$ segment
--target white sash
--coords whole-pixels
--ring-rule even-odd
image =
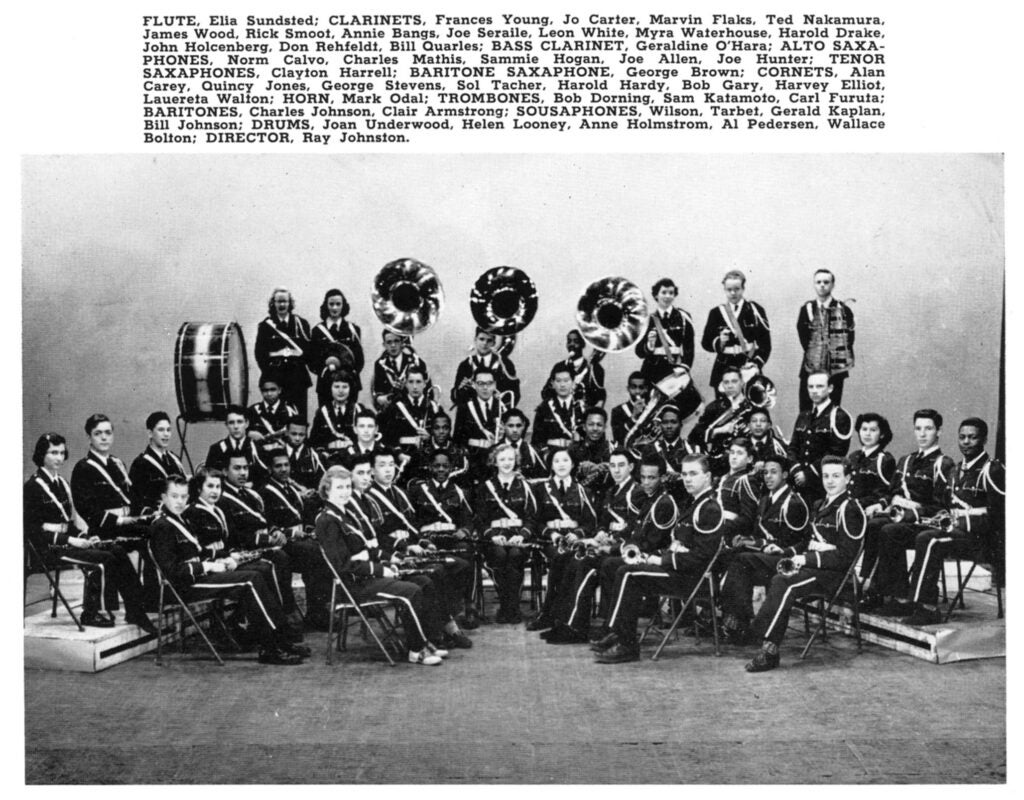
[[[203,502],[199,502],[194,506],[197,508],[205,511],[216,518],[224,533],[225,537],[228,535],[228,526],[223,511],[215,506],[210,506]]]
[[[485,484],[502,511],[510,519],[521,520],[521,517],[513,511],[502,501],[493,484],[492,480],[487,480]]]
[[[130,506],[131,502],[124,492],[114,481],[108,472],[100,463],[95,460],[86,458],[86,461],[97,469],[105,479],[118,493],[125,502],[125,504]],[[111,461],[116,464],[118,463],[111,457]],[[125,476],[130,487],[130,480]]]
[[[287,333],[277,328],[269,317],[263,320],[263,323],[269,326],[273,332],[277,334],[287,341],[291,347],[303,353],[303,348]],[[296,328],[300,327],[296,321]]]
[[[544,484],[549,498],[562,518],[563,521],[570,522],[575,522],[566,512],[552,491],[551,486],[547,483]]]
[[[235,494],[225,491],[222,497],[231,500],[253,516],[257,517],[261,522],[266,523],[266,519],[263,513],[255,510],[245,503],[241,498],[240,494]]]
[[[375,486],[370,486],[369,491],[374,497],[380,501],[393,513],[400,518],[409,531],[417,531],[416,526],[409,522],[405,515],[395,507],[395,505]]]
[[[452,517],[446,512],[430,491],[428,487],[428,483],[424,482],[421,486],[424,493],[427,498],[447,523],[454,524]]]
[[[265,487],[276,494],[288,508],[289,510],[299,518],[299,524],[302,524],[302,515],[300,510],[298,510],[272,482],[268,482]]]
[[[565,424],[558,412],[553,400],[549,400],[548,404],[551,409],[554,418],[562,429],[566,434],[568,439],[572,439],[574,434]],[[575,406],[573,402],[570,402],[569,407],[571,423],[575,423]]]
[[[481,419],[477,410],[477,401],[474,397],[467,405],[479,429],[490,437],[487,427]],[[498,413],[495,418],[495,429],[493,435],[495,442],[498,438],[498,431],[500,423],[500,415],[501,405],[499,401],[498,406]]]
[[[189,531],[187,527],[182,524],[172,517],[165,514],[163,518],[175,525],[179,530],[201,553],[203,549],[193,534]]]
[[[38,476],[36,476],[35,480],[58,507],[66,522],[70,522],[70,516],[65,508],[63,503],[59,500],[44,480],[43,480]],[[70,501],[71,493],[68,491],[69,503]]]

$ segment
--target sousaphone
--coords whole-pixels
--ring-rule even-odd
[[[485,271],[476,281],[470,295],[471,314],[479,327],[503,338],[498,350],[507,356],[515,342],[515,335],[527,327],[535,316],[538,306],[537,287],[524,271],[510,266],[498,266]]]
[[[387,263],[375,277],[371,299],[375,314],[387,330],[403,336],[413,336],[426,330],[436,322],[444,305],[444,292],[436,272],[430,267],[415,259],[405,258]]]

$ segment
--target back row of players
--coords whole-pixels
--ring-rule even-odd
[[[742,377],[733,366],[723,369],[719,398],[709,404],[686,440],[679,436],[685,413],[671,403],[659,409],[660,435],[623,449],[629,422],[613,428],[614,444],[607,439],[607,412],[574,399],[572,373],[556,365],[549,381],[550,398],[538,406],[529,443],[527,416],[499,402],[494,369],[478,365],[469,377],[474,396],[456,406],[455,423],[426,395],[426,376],[420,368],[407,371],[405,386],[380,415],[351,402],[352,379],[341,370],[330,377],[331,402],[319,408],[307,441],[307,421],[279,397],[280,383],[273,371],[261,377],[262,403],[229,410],[227,437],[210,448],[204,467],[192,478],[191,507],[181,463],[169,450],[172,429],[168,415],[158,411],[146,421],[151,443],[127,470],[111,453],[113,431],[108,418],[95,414],[86,424],[91,451],[75,467],[69,488],[56,473],[68,450],[61,436],[44,436],[35,454],[40,470],[26,485],[26,530],[80,561],[104,538],[149,534],[146,514],[162,508],[152,530],[153,555],[164,571],[192,591],[216,591],[216,583],[243,584],[251,599],[246,612],[265,619],[262,660],[292,664],[300,635],[290,573],[301,571],[307,590],[307,622],[325,624],[332,577],[325,561],[363,595],[402,601],[411,661],[440,664],[444,646],[467,647],[472,643],[461,629],[475,626],[476,559],[479,555],[494,579],[499,602],[496,622],[518,622],[523,572],[532,560],[547,565],[548,587],[541,614],[529,624],[554,644],[586,642],[594,593],[600,585],[605,632],[594,644],[602,663],[617,663],[638,657],[636,622],[645,596],[691,589],[724,540],[722,592],[726,634],[734,641],[761,641],[762,649],[748,667],[755,671],[775,667],[792,600],[809,591],[836,586],[865,543],[860,571],[871,607],[921,625],[938,621],[937,580],[945,553],[981,547],[1001,575],[1004,470],[983,451],[989,430],[982,420],[968,417],[957,430],[963,460],[958,466],[938,448],[943,417],[929,408],[913,414],[918,450],[896,461],[885,449],[892,436],[888,421],[873,412],[852,419],[832,398],[830,375],[814,371],[805,379],[813,407],[801,413],[788,444],[775,434],[766,410],[740,416]],[[132,621],[140,621],[137,591],[123,588],[131,576],[117,544],[104,557],[118,578],[97,601],[111,608],[121,590]],[[650,384],[640,372],[630,376],[630,393],[639,406]],[[234,552],[258,549],[261,560],[245,566],[241,582]],[[767,600],[754,619],[751,598],[754,585],[768,585]],[[420,573],[402,581],[390,563],[409,560]],[[776,563],[791,556],[798,570],[792,575],[776,574]],[[621,551],[632,543],[642,554],[626,563]],[[92,623],[102,616],[94,598],[85,618]],[[908,546],[917,549],[912,571],[905,565]],[[855,430],[862,447],[846,457]],[[318,543],[303,537],[315,525]],[[143,570],[143,590],[154,585]]]

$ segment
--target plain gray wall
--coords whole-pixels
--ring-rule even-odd
[[[977,414],[995,424],[1004,251],[1003,160],[999,155],[676,155],[260,156],[115,156],[27,157],[23,163],[23,435],[25,472],[30,471],[30,447],[43,430],[64,432],[77,459],[85,450],[84,419],[101,410],[116,422],[116,453],[129,460],[145,446],[144,416],[157,408],[177,414],[172,368],[175,333],[183,321],[239,321],[250,348],[250,403],[258,399],[252,347],[271,287],[282,283],[294,291],[298,312],[315,324],[324,290],[339,285],[352,303],[351,319],[363,326],[368,364],[378,355],[381,328],[368,303],[372,277],[390,259],[414,256],[438,270],[448,300],[439,323],[415,341],[447,397],[457,363],[466,355],[474,331],[467,302],[474,279],[489,266],[512,265],[526,270],[538,287],[541,307],[513,353],[524,385],[524,407],[532,411],[548,368],[564,354],[564,333],[573,326],[576,301],[587,283],[604,275],[623,274],[647,291],[664,274],[681,285],[680,305],[692,313],[700,336],[709,309],[721,300],[721,275],[734,266],[748,275],[747,295],[767,308],[775,349],[766,371],[780,387],[775,419],[789,435],[796,415],[796,381],[801,355],[794,327],[800,304],[813,296],[811,275],[820,266],[837,273],[836,296],[856,299],[857,361],[842,404],[853,414],[877,409],[893,422],[897,455],[913,447],[909,416],[919,406],[935,406],[947,417],[945,451],[956,454],[953,430],[961,417]],[[610,402],[622,402],[626,375],[639,364],[630,352],[605,358]],[[189,448],[197,462],[224,428],[219,422],[190,427]],[[711,356],[698,349],[694,375],[706,397]]]

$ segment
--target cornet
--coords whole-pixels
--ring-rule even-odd
[[[620,554],[625,564],[630,565],[637,565],[643,563],[646,557],[638,545],[632,543],[628,543],[621,548]]]
[[[784,577],[791,577],[799,573],[800,567],[796,565],[793,559],[788,557],[778,560],[776,568],[778,574]]]

